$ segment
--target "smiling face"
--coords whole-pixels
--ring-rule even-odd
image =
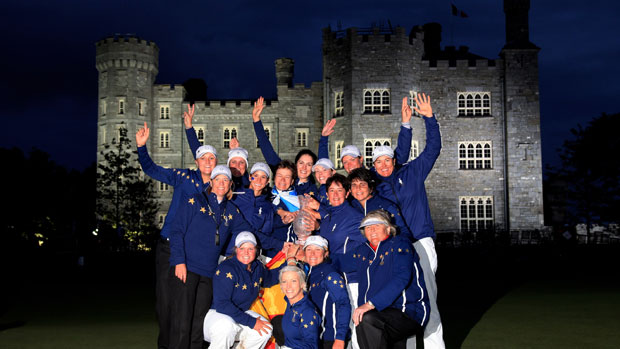
[[[216,194],[217,198],[221,200],[228,192],[230,190],[232,183],[230,179],[225,175],[224,174],[220,174],[215,177],[211,182],[212,190],[212,192]]]
[[[301,182],[306,182],[311,174],[311,169],[314,164],[312,157],[310,155],[304,154],[299,159],[296,164],[297,172],[299,178]]]
[[[241,245],[241,246],[236,248],[235,252],[236,254],[236,258],[242,263],[246,265],[247,265],[254,261],[256,257],[256,249],[255,245],[250,242],[246,242]]]
[[[293,271],[287,271],[282,274],[280,282],[281,289],[288,299],[291,304],[295,303],[303,298],[303,290],[304,284],[300,277],[298,273]]]
[[[351,193],[355,199],[361,202],[362,202],[368,199],[371,195],[371,190],[367,182],[356,178],[351,183]]]
[[[211,153],[205,153],[203,156],[195,160],[196,165],[202,176],[210,177],[212,171],[217,164],[217,159],[215,155]]]
[[[383,241],[389,237],[389,231],[390,231],[388,226],[383,224],[374,224],[364,228],[364,235],[370,243],[370,244],[374,246],[378,246],[379,242]]]
[[[387,177],[391,175],[394,169],[395,160],[386,155],[382,155],[375,160],[374,165],[376,171],[380,176]]]
[[[327,169],[321,166],[317,165],[314,172],[315,173],[315,177],[318,183],[322,185],[326,183],[327,179],[329,179],[335,172],[335,171],[331,169]]]
[[[242,176],[246,173],[247,165],[246,161],[241,157],[235,157],[229,160],[229,167],[231,171],[233,176],[238,177]]]
[[[307,264],[311,266],[315,266],[321,264],[327,256],[328,252],[323,249],[322,247],[314,245],[308,245],[304,250],[305,260]]]
[[[362,160],[361,156],[359,157],[354,157],[349,155],[345,155],[342,159],[342,163],[344,168],[347,173],[351,173],[354,169],[361,168],[362,166]]]
[[[287,190],[292,185],[293,181],[293,174],[291,170],[286,168],[279,168],[276,172],[274,179],[274,181],[275,185],[278,190]]]
[[[333,181],[327,191],[327,196],[329,200],[331,206],[340,206],[345,200],[349,194],[341,184],[335,181]]]
[[[257,170],[252,174],[251,173],[250,182],[250,188],[256,192],[260,192],[264,189],[268,182],[269,178],[263,171]]]

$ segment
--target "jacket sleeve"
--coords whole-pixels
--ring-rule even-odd
[[[410,230],[402,216],[400,210],[396,204],[390,202],[386,209],[391,215],[393,219],[393,223],[397,226],[399,231],[399,235],[405,237],[412,242],[414,241],[413,235]]]
[[[165,183],[174,187],[180,182],[181,177],[176,174],[174,169],[165,168],[154,163],[150,157],[146,146],[142,146],[137,148],[138,154],[138,160],[145,174],[154,179],[161,182]]]
[[[299,343],[299,349],[318,349],[319,340],[320,322],[321,322],[320,315],[313,309],[309,308],[302,312],[303,326],[300,322],[300,329],[302,336],[302,343]]]
[[[279,283],[279,274],[280,270],[287,266],[286,260],[284,263],[282,263],[279,267],[272,269],[263,266],[263,276],[262,274],[263,280],[262,287],[268,288],[273,286]]]
[[[438,122],[434,115],[431,118],[425,117],[426,133],[426,145],[419,157],[412,161],[410,163],[407,167],[407,176],[410,180],[412,176],[419,177],[424,181],[433,167],[435,162],[439,156],[442,147],[440,130]]]
[[[170,265],[173,266],[180,264],[184,264],[186,262],[185,257],[185,236],[191,224],[194,214],[193,205],[188,203],[190,196],[184,194],[183,200],[179,206],[171,224],[169,237],[170,241]]]
[[[262,121],[259,120],[253,124],[258,143],[266,162],[271,166],[277,166],[281,161],[281,159],[275,151],[272,145],[267,136],[263,126]]]
[[[328,278],[324,280],[329,296],[334,302],[336,309],[336,328],[335,339],[346,340],[347,332],[349,328],[349,322],[351,318],[351,305],[344,280],[337,272],[328,273]]]
[[[318,159],[325,158],[329,158],[328,145],[329,137],[327,136],[321,136],[319,143],[318,152]]]
[[[196,153],[197,149],[201,146],[196,134],[195,130],[192,126],[191,128],[185,130],[188,143],[189,146],[193,157],[196,159]]]
[[[256,319],[246,313],[235,304],[232,299],[232,296],[235,286],[238,282],[238,280],[233,269],[225,264],[220,264],[217,269],[213,279],[213,308],[217,310],[217,312],[227,315],[234,319],[238,323],[253,328],[256,323]]]
[[[407,163],[409,159],[411,149],[412,135],[412,129],[401,125],[397,143],[397,146],[395,150],[395,156],[397,164],[400,165]]]
[[[406,243],[396,245],[401,248],[400,251],[394,251],[392,258],[392,270],[390,279],[377,294],[373,295],[370,299],[378,311],[381,311],[390,306],[399,296],[407,286],[412,279],[414,259],[413,257],[412,246]]]

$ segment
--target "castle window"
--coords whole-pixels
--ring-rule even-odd
[[[409,93],[409,105],[412,110],[412,115],[415,116],[421,116],[415,109],[416,106],[417,108],[416,96],[417,98],[417,92],[412,90],[410,90]]]
[[[269,141],[271,142],[271,125],[269,124],[263,124],[264,130]],[[259,146],[258,137],[256,140],[256,147],[259,148]]]
[[[107,112],[107,103],[105,99],[102,99],[100,102],[100,112],[102,116],[105,116]]]
[[[364,101],[363,105],[364,109],[364,113],[368,114],[373,113],[390,113],[390,93],[389,89],[364,89]]]
[[[410,161],[418,157],[419,155],[419,144],[417,140],[412,140],[411,143],[411,147],[410,151],[409,160]]]
[[[484,142],[459,142],[458,149],[459,169],[492,169],[492,145],[490,141]]]
[[[106,142],[106,130],[105,126],[99,126],[100,134],[100,144],[105,144]]]
[[[334,98],[335,104],[334,115],[335,117],[344,115],[344,102],[343,104],[344,99],[343,95],[343,91],[338,91],[334,93]]]
[[[168,105],[160,105],[160,119],[170,119],[170,106]]]
[[[308,137],[309,129],[305,128],[296,128],[296,146],[299,147],[307,147],[308,145]]]
[[[344,141],[336,141],[334,144],[334,150],[335,148],[334,155],[334,159],[333,163],[334,163],[336,168],[339,169],[343,167],[343,165],[341,159],[342,150],[344,145]]]
[[[160,148],[169,148],[170,144],[170,132],[166,132],[168,131],[164,132],[160,132]]]
[[[118,114],[124,114],[125,112],[125,100],[126,99],[122,98],[118,100]]]
[[[364,139],[364,159],[366,168],[370,168],[373,166],[372,157],[372,153],[375,147],[382,146],[382,145],[391,146],[391,140],[388,138],[382,138],[378,139]]]
[[[460,224],[462,232],[470,232],[489,231],[493,230],[494,223],[493,210],[493,200],[492,196],[478,196],[474,197],[459,197],[460,207]]]
[[[158,182],[159,184],[159,191],[168,191],[169,189],[169,185],[166,183],[162,182]]]
[[[223,148],[228,149],[230,145],[230,141],[234,138],[237,138],[238,134],[238,127],[236,126],[224,126],[222,129]]]
[[[138,113],[140,116],[144,116],[146,112],[146,101],[142,100],[138,101]]]
[[[158,216],[158,225],[160,229],[162,228],[166,217],[166,214],[160,213]]]
[[[490,92],[457,92],[457,106],[458,116],[491,116],[490,99]]]
[[[205,127],[203,126],[196,126],[195,129],[197,138],[201,146],[205,144]]]

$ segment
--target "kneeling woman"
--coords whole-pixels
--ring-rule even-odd
[[[269,287],[277,283],[279,269],[268,270],[260,261],[256,260],[257,244],[255,236],[249,232],[241,232],[236,236],[234,256],[222,262],[216,270],[213,285],[214,293],[212,307],[207,314],[204,320],[204,339],[210,343],[212,348],[230,348],[237,339],[240,343],[238,347],[247,348],[262,348],[272,335],[272,327],[268,320],[249,309],[257,297],[261,286]]]
[[[357,340],[361,349],[378,348],[405,347],[406,340],[427,324],[430,313],[423,275],[418,256],[407,238],[395,235],[396,231],[387,212],[382,210],[377,210],[369,213],[361,222],[360,227],[368,242],[340,259],[342,270],[353,269],[360,271],[359,284],[358,306],[353,313],[353,321],[356,326]]]
[[[288,266],[280,269],[279,280],[281,288],[287,299],[287,307],[282,322],[285,339],[285,344],[284,348],[305,349],[319,349],[319,332],[321,319],[314,306],[304,293],[306,287],[305,274],[302,270],[295,266]]]

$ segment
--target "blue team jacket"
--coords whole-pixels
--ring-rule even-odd
[[[426,133],[426,145],[424,150],[418,157],[392,173],[389,177],[377,176],[380,181],[377,187],[378,193],[397,204],[409,229],[416,240],[428,237],[435,238],[435,233],[424,183],[441,151],[441,137],[438,123],[434,115],[431,119],[425,117]]]
[[[247,223],[234,203],[225,199],[218,204],[215,193],[207,194],[200,193],[185,196],[174,218],[170,231],[170,247],[171,253],[170,262],[171,266],[185,263],[188,270],[203,276],[212,277],[216,269],[219,256],[240,231],[251,231],[251,226]],[[216,231],[219,231],[219,244],[216,243]],[[216,228],[219,221],[219,229]]]
[[[293,305],[291,305],[286,297],[287,307],[283,316],[282,325],[285,338],[285,346],[296,349],[318,349],[319,345],[319,335],[321,318],[312,302],[305,296]]]
[[[341,270],[358,270],[359,293],[357,304],[359,306],[371,301],[379,312],[387,308],[395,308],[405,313],[423,327],[427,324],[430,313],[430,307],[422,270],[419,262],[419,258],[408,239],[397,236],[386,239],[378,244],[376,252],[367,243],[348,253],[339,259]]]
[[[258,296],[261,287],[270,287],[278,283],[278,276],[280,268],[269,270],[259,260],[254,260],[250,265],[250,270],[234,256],[224,261],[218,266],[213,279],[213,300],[211,308],[215,310],[219,313],[228,315],[237,323],[253,328],[257,319],[245,313],[251,306]]]
[[[255,198],[253,190],[246,188],[236,191],[244,193],[233,196],[233,201],[239,208],[242,214],[252,227],[254,233],[258,240],[260,247],[266,250],[281,250],[284,242],[272,237],[274,216],[273,205],[266,195],[261,195]]]
[[[366,201],[365,207],[364,208],[358,200],[354,200],[350,203],[354,208],[358,209],[364,216],[370,212],[380,209],[387,211],[392,216],[392,223],[398,227],[398,231],[401,236],[405,236],[413,242],[413,237],[404,220],[397,205],[389,200],[375,193],[374,195]]]
[[[319,311],[322,319],[321,326],[320,338],[327,341],[340,340],[345,340],[348,338],[349,324],[351,317],[351,306],[345,282],[343,278],[331,264],[324,262],[309,269],[307,279],[308,296]]]

